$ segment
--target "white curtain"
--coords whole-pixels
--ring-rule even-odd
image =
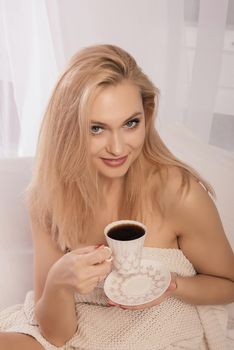
[[[50,92],[58,73],[58,63],[56,59],[56,51],[53,40],[53,33],[48,16],[48,10],[46,1],[28,0],[1,0],[0,5],[0,97],[0,157],[6,157],[30,155],[34,154],[41,117],[47,101]]]

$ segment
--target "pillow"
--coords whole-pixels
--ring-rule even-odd
[[[1,268],[0,291],[0,310],[6,307],[14,304],[23,302],[27,290],[32,289],[33,284],[32,279],[33,263],[32,244],[29,221],[26,208],[24,196],[24,192],[30,180],[32,170],[33,158],[18,158],[16,159],[0,159],[0,247],[0,264]]]

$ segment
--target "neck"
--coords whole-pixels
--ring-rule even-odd
[[[106,195],[110,195],[117,192],[117,193],[122,190],[124,183],[124,178],[116,178],[112,179],[100,179],[99,185],[102,192],[104,196]]]
[[[106,207],[112,207],[118,205],[119,202],[123,193],[124,185],[124,179],[122,178],[120,179],[113,179],[106,181],[104,181],[100,182],[100,205]]]

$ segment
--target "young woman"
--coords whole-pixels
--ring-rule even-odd
[[[34,291],[27,294],[24,305],[10,308],[0,313],[0,348],[5,350],[68,349],[96,350],[217,349],[225,349],[226,310],[222,305],[234,301],[234,257],[212,198],[213,190],[192,168],[177,159],[165,146],[155,128],[159,91],[142,71],[132,56],[122,49],[112,45],[98,45],[85,48],[74,56],[55,87],[44,118],[40,134],[34,173],[28,192],[28,200],[34,246]],[[119,219],[133,219],[143,222],[147,227],[147,234],[143,251],[143,258],[161,260],[172,272],[172,281],[164,295],[150,303],[133,307],[116,304],[107,298],[100,284],[111,271],[111,251],[107,249],[103,231],[106,224]]]

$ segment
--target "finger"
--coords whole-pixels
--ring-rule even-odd
[[[108,299],[107,302],[109,305],[114,306],[121,306],[119,304],[112,301],[113,300]]]
[[[83,266],[81,270],[80,266],[78,267],[77,268],[79,272],[79,276],[80,280],[88,280],[88,279],[102,276],[106,276],[111,272],[112,268],[111,263],[109,262],[104,261],[104,262],[98,264],[90,265],[85,261],[84,262],[84,258],[83,257],[82,266]]]
[[[177,287],[177,285],[175,281],[171,282],[171,283],[169,287],[170,287],[170,290],[175,290]]]
[[[89,246],[78,248],[74,250],[71,251],[71,252],[79,255],[83,254],[87,254],[92,252],[96,250],[96,246],[92,245],[94,246]]]
[[[112,262],[113,260],[112,251],[110,247],[108,246],[106,246],[103,244],[100,245],[95,248],[100,249],[107,249],[111,254],[109,258],[105,259],[106,262]]]
[[[124,310],[133,310],[131,311],[136,310],[143,310],[150,307],[150,306],[145,305],[133,306],[120,305],[120,308]]]
[[[171,281],[169,286],[166,291],[166,292],[175,290],[177,287],[176,279],[178,275],[177,273],[172,272],[171,275]]]
[[[133,306],[119,305],[120,308],[124,310],[141,310],[145,308],[146,307],[140,306]]]
[[[90,266],[88,270],[87,271],[87,277],[96,277],[104,275],[107,276],[111,271],[111,263],[109,262],[104,261],[103,263],[97,264]]]
[[[106,246],[102,245],[101,247],[102,249],[106,249],[108,251],[109,257],[104,260],[107,262],[112,262],[113,260],[112,251],[110,247],[108,246]]]
[[[104,260],[107,262],[112,262],[113,260],[112,251],[110,247],[106,246],[104,246],[104,249],[107,249],[110,255],[109,256],[107,259]]]
[[[90,265],[99,264],[105,261],[106,260],[111,258],[112,252],[110,248],[106,246],[99,248],[87,254],[85,258],[86,258],[87,263]]]
[[[176,280],[178,276],[178,274],[174,272],[171,272],[171,281],[176,283]]]
[[[164,294],[168,292],[174,291],[176,288],[177,287],[175,282],[172,281],[164,293]]]

